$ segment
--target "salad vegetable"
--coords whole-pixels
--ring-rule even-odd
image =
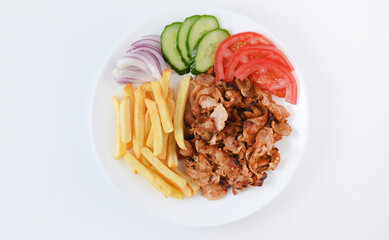
[[[150,81],[154,81],[160,79],[163,69],[168,68],[162,56],[161,46],[160,41],[158,35],[147,35],[132,44],[130,49],[125,53],[125,55],[117,60],[113,73],[114,78],[117,82],[122,84],[131,83],[140,83]]]

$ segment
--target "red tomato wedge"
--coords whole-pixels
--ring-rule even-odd
[[[268,39],[260,34],[253,32],[244,32],[237,34],[233,35],[225,39],[219,46],[216,52],[215,56],[215,60],[214,67],[217,81],[224,79],[225,75],[225,71],[230,58],[232,57],[234,52],[238,49],[246,45],[251,44],[259,44],[263,45],[274,46],[274,44]]]
[[[230,59],[229,63],[228,63],[224,73],[224,81],[232,81],[234,77],[234,73],[237,68],[241,65],[253,59],[263,58],[270,59],[285,67],[290,72],[294,70],[292,66],[284,54],[277,48],[273,46],[267,46],[259,44],[253,45],[247,45],[235,51],[233,55]]]
[[[253,82],[259,87],[264,90],[269,91],[270,93],[280,97],[285,97],[286,101],[292,104],[296,104],[297,100],[297,84],[295,79],[293,75],[287,68],[275,61],[271,59],[263,58],[254,59],[243,64],[235,71],[234,76],[242,80],[248,78]]]

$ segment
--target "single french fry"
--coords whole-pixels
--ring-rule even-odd
[[[143,84],[142,83],[141,88],[144,90],[142,91],[149,92],[153,92],[151,85],[151,83],[149,82],[147,82]]]
[[[134,175],[135,174],[136,175],[138,173],[135,169],[131,168],[131,169]]]
[[[154,101],[153,92],[145,92],[145,94],[146,98],[147,98]]]
[[[165,99],[168,95],[170,81],[171,77],[171,73],[172,73],[170,69],[164,69],[164,70],[161,77],[160,82],[162,89],[164,98],[165,96]]]
[[[154,155],[157,156],[161,154],[163,150],[163,134],[161,126],[161,122],[158,113],[158,111],[156,103],[148,99],[145,99],[145,103],[149,112],[151,121],[152,121],[152,130],[154,138],[153,141],[153,147]]]
[[[145,136],[148,136],[151,128],[151,122],[150,115],[147,109],[145,117]]]
[[[146,167],[135,158],[131,153],[127,152],[124,157],[125,161],[130,165],[132,169],[134,169],[148,181],[159,191],[166,197],[172,194],[173,188],[172,186],[155,173]]]
[[[173,185],[173,186],[177,188],[187,197],[191,197],[193,196],[193,192],[191,188],[190,188],[188,184],[183,187],[178,186],[175,182],[170,181],[170,180],[165,178],[163,174],[156,169],[156,168],[152,166],[151,169],[155,172],[157,173],[168,182]]]
[[[154,149],[154,136],[152,127],[152,125],[148,135],[146,143],[146,146],[150,148],[150,149]]]
[[[132,118],[130,109],[130,105],[132,105],[132,103],[131,98],[128,96],[123,98],[121,103],[120,106],[120,120],[121,134],[121,138],[122,142],[126,144],[130,142],[132,137],[132,123],[131,118]]]
[[[186,149],[185,143],[184,140],[184,114],[187,100],[190,86],[191,77],[189,76],[183,78],[180,83],[179,88],[177,95],[174,117],[174,133],[175,139],[178,145],[181,149]]]
[[[168,95],[168,99],[174,100],[174,90],[171,90]]]
[[[140,158],[139,159],[139,160],[144,166],[148,167],[148,168],[152,166],[142,154]]]
[[[134,93],[132,84],[127,84],[123,89],[124,98],[125,97],[130,96],[133,100],[134,98]]]
[[[165,165],[157,158],[154,156],[152,152],[148,148],[144,147],[141,151],[143,156],[163,175],[168,179],[176,184],[181,187],[184,187],[187,183],[187,181],[182,177],[170,169]]]
[[[167,99],[168,107],[170,115],[172,119],[174,118],[174,114],[175,106],[174,100],[170,99]]]
[[[171,132],[172,133],[167,133],[163,132],[163,150],[162,154],[157,157],[160,159],[166,160],[168,155],[167,156],[168,152],[169,144],[168,146],[169,140],[169,136],[174,134]],[[173,118],[174,110],[174,101],[169,99],[167,99],[169,112],[171,117]],[[175,145],[175,141],[173,139],[174,143]],[[173,137],[174,139],[174,136]]]
[[[172,170],[174,171],[181,176],[186,179],[186,180],[193,191],[193,194],[196,196],[200,189],[200,187],[194,179],[189,176],[185,173],[180,170],[179,168],[176,168]]]
[[[165,192],[169,192],[167,196],[165,194],[165,197],[168,197],[172,195],[176,195],[176,193],[177,189],[172,185],[169,183],[159,175],[155,172],[150,169],[151,174],[152,173],[156,180],[156,184],[162,186],[165,190],[166,188]]]
[[[170,116],[167,103],[167,98],[164,96],[162,88],[160,83],[156,81],[152,81],[151,84],[153,91],[154,96],[158,109],[159,114],[164,132],[168,133],[173,131],[173,123]]]
[[[177,188],[173,186],[172,187],[172,191],[169,195],[170,197],[178,199],[184,199],[184,195],[182,191],[181,191]]]
[[[170,133],[168,133],[162,132],[163,138],[163,140],[161,144],[162,144],[162,153],[157,156],[160,159],[166,160],[167,153],[167,149],[168,137]]]
[[[120,118],[120,100],[116,97],[112,97],[115,112],[116,120],[116,133],[115,144],[114,155],[114,159],[118,159],[122,158],[124,154],[126,149],[126,145],[121,141],[121,137]]]
[[[146,112],[145,104],[144,99],[145,101],[145,95],[144,91],[140,88],[136,88],[134,91],[135,100],[134,107],[134,133],[135,137],[133,143],[133,147],[135,155],[138,159],[141,155],[140,151],[144,145],[145,139],[145,132],[144,134],[145,126],[145,110]]]
[[[130,151],[133,147],[134,131],[133,132],[134,120],[134,92],[132,84],[127,84],[123,89],[123,94],[125,98],[128,97],[130,98],[129,110],[130,120],[130,124],[129,122],[130,128],[131,139],[127,144],[126,149]]]
[[[167,156],[166,156],[168,167],[174,169],[178,167],[178,160],[176,150],[176,142],[174,138],[174,134],[172,133],[170,133],[168,138],[167,151]]]
[[[176,142],[174,137],[174,133],[169,133],[168,141],[167,146],[167,162],[169,167],[174,169],[178,167],[178,160],[176,150]],[[172,117],[174,117],[174,106],[175,104],[173,100],[169,99],[168,100],[168,105],[170,114],[171,112]]]
[[[169,147],[169,138],[171,138],[170,142],[171,141],[173,141],[174,147],[174,153],[171,149],[172,153],[172,155],[170,160],[171,162],[169,166],[170,167],[177,167],[178,164],[177,157],[174,162],[174,158],[173,153],[176,157],[175,143],[174,136],[172,132],[171,133],[167,133],[163,132],[163,149],[164,149],[161,155],[158,155],[158,158],[161,159],[166,160],[168,155]],[[167,99],[170,116],[173,118],[174,112],[174,101],[170,99]],[[167,162],[169,163],[169,159]]]

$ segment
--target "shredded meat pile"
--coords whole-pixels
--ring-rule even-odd
[[[188,100],[185,113],[185,138],[186,150],[180,149],[181,159],[185,159],[187,174],[196,180],[201,187],[204,197],[211,200],[223,198],[227,194],[227,190],[231,185],[233,194],[237,194],[237,190],[243,190],[253,186],[261,186],[267,175],[266,170],[275,170],[280,160],[280,155],[277,148],[273,144],[291,133],[291,128],[286,121],[290,115],[286,108],[275,103],[269,93],[254,86],[249,80],[229,82],[222,81],[216,84],[212,67],[208,72],[197,76],[192,82],[193,89]]]

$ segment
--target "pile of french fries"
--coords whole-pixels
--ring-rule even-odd
[[[114,154],[114,159],[119,159],[123,158],[130,166],[134,174],[139,173],[167,198],[168,196],[179,199],[184,199],[184,197],[191,197],[197,194],[200,188],[196,182],[178,168],[178,162],[176,150],[176,144],[181,148],[186,149],[184,141],[184,113],[190,85],[191,77],[185,77],[181,80],[177,96],[176,102],[174,102],[174,90],[169,90],[169,85],[171,77],[171,70],[165,69],[160,80],[146,83],[135,89],[131,84],[125,86],[123,90],[123,98],[121,102],[117,97],[112,97],[116,118],[116,134]]]

